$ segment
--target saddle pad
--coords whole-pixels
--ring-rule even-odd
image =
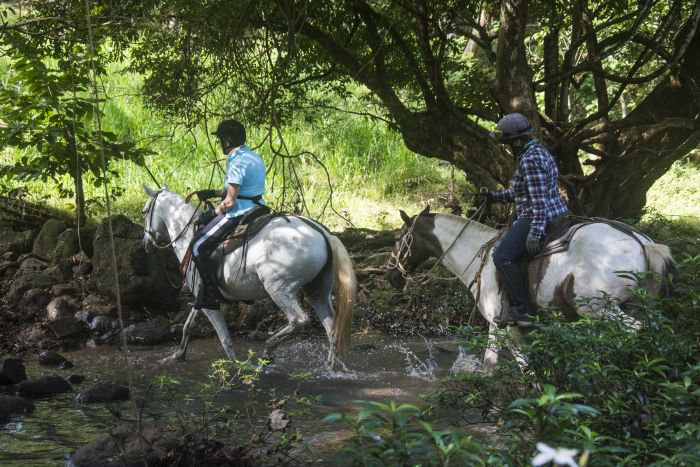
[[[256,235],[269,221],[276,217],[284,216],[280,213],[270,213],[269,208],[264,208],[260,207],[252,211],[242,219],[241,224],[234,229],[224,240],[221,246],[224,255],[231,253],[246,243],[250,239]]]

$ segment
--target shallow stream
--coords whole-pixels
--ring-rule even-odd
[[[459,349],[454,339],[395,338],[383,336],[354,337],[341,371],[330,372],[325,362],[327,341],[318,337],[293,340],[282,344],[275,352],[275,359],[266,367],[258,386],[265,391],[273,389],[279,397],[291,394],[299,384],[290,374],[308,373],[307,379],[301,383],[300,392],[310,398],[319,397],[309,413],[293,419],[304,440],[314,450],[325,453],[324,458],[350,434],[337,425],[324,423],[322,418],[333,412],[355,411],[363,405],[357,401],[408,402],[415,403],[419,395],[428,393],[437,378],[447,375],[455,365],[464,371],[477,367],[476,360]],[[76,393],[99,381],[115,379],[127,379],[124,353],[114,347],[96,347],[61,353],[76,366],[65,371],[43,368],[32,362],[25,362],[30,378],[53,373],[65,376],[72,374],[84,375],[86,380],[71,392],[48,399],[34,401],[35,411],[27,416],[15,418],[0,430],[0,466],[47,466],[70,465],[70,455],[80,446],[109,432],[114,425],[113,413],[115,409],[125,414],[124,418],[133,419],[133,404],[126,402],[107,404],[80,404],[73,400]],[[196,396],[207,377],[212,361],[223,356],[222,348],[215,338],[190,341],[186,363],[167,360],[175,346],[142,348],[130,347],[128,355],[135,387],[142,388],[160,376],[167,376],[180,381],[177,390],[178,397]],[[235,349],[239,358],[246,355],[249,349],[261,353],[263,344],[246,342],[237,339]],[[241,405],[241,391],[223,395],[223,403]],[[171,410],[166,403],[160,402],[160,406],[151,405],[148,409],[151,415]]]

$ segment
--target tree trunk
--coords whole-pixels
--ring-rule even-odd
[[[80,164],[75,136],[71,128],[65,128],[64,131],[68,145],[68,151],[70,174],[74,184],[75,194],[76,226],[83,227],[86,222],[85,203],[84,190],[82,176],[82,168]]]
[[[668,171],[671,165],[697,147],[700,142],[700,84],[698,80],[700,73],[700,34],[696,31],[683,60],[630,114],[618,123],[627,126],[618,131],[608,147],[610,156],[603,158],[592,176],[581,185],[581,200],[586,214],[614,218],[636,218],[640,216],[646,203],[646,193],[658,178]]]

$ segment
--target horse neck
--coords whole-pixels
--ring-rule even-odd
[[[435,220],[433,233],[439,241],[443,250],[442,264],[451,272],[467,284],[472,281],[481,267],[482,261],[480,254],[482,246],[495,236],[498,231],[475,221],[455,216],[437,214]]]
[[[174,193],[169,193],[165,196],[161,195],[159,199],[159,213],[162,217],[167,229],[171,240],[180,236],[172,245],[178,259],[182,260],[193,238],[193,226],[191,221],[196,209],[193,205],[185,203],[184,199],[180,196]],[[186,232],[182,233],[183,229],[187,229]]]

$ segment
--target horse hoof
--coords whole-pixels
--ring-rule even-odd
[[[185,353],[181,352],[176,352],[171,355],[170,359],[175,361],[184,362],[185,360]]]

